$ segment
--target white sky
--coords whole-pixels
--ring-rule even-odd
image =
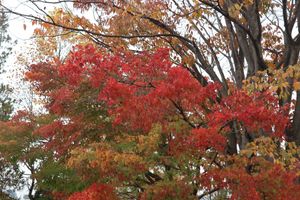
[[[15,89],[15,93],[14,98],[16,98],[18,102],[17,106],[15,106],[15,109],[21,109],[25,107],[24,100],[24,96],[26,96],[26,89],[28,92],[28,87],[22,83],[21,78],[16,76],[16,71],[20,70],[21,66],[16,64],[16,59],[17,55],[25,51],[27,47],[31,43],[32,39],[31,38],[34,28],[31,24],[31,22],[25,20],[20,17],[16,16],[9,16],[9,24],[8,33],[12,38],[12,40],[17,40],[17,45],[14,45],[12,55],[8,58],[7,63],[5,67],[6,73],[2,75],[0,75],[0,79],[3,83],[11,85]],[[3,4],[8,7],[15,11],[24,12],[30,12],[30,9],[22,4],[23,0],[3,0]],[[18,198],[22,200],[28,192],[27,186],[20,190],[15,192]],[[25,174],[30,174],[27,172],[25,167],[23,167]],[[26,29],[24,29],[24,24],[26,25]]]
[[[21,53],[25,54],[32,45],[33,40],[32,35],[35,27],[33,26],[31,21],[27,20],[22,17],[14,15],[9,15],[9,25],[8,32],[12,39],[17,41],[17,45],[14,46],[12,55],[8,58],[7,65],[5,69],[7,73],[0,75],[0,81],[10,85],[14,87],[15,94],[16,94],[14,98],[18,100],[14,110],[17,110],[29,108],[31,100],[31,94],[29,93],[28,84],[24,83],[21,79],[23,78],[21,71],[26,66],[22,66],[16,62],[17,60],[17,56]],[[3,5],[8,8],[14,11],[19,13],[37,15],[37,9],[27,0],[3,0]],[[45,6],[40,6],[47,12],[54,9],[53,5],[49,4]],[[35,110],[40,109],[39,107]]]
[[[9,16],[9,21],[10,25],[9,29],[9,33],[11,36],[12,37],[19,40],[28,40],[32,34],[33,29],[30,25],[28,21],[27,22],[23,19],[21,17],[15,16]],[[10,8],[15,11],[26,12],[30,12],[30,9],[22,4],[22,1],[18,0],[4,0],[3,3],[6,6]],[[26,30],[24,30],[23,25],[24,24],[28,25],[26,26]]]
[[[17,99],[17,103],[15,106],[15,110],[24,109],[28,106],[28,100],[25,98],[29,96],[29,89],[28,85],[21,80],[23,76],[16,76],[21,74],[17,72],[25,68],[24,67],[16,63],[17,56],[21,53],[26,53],[26,49],[31,46],[33,41],[32,36],[34,29],[32,22],[21,17],[13,15],[9,15],[9,24],[8,33],[12,38],[13,42],[16,39],[17,43],[14,47],[13,45],[12,55],[10,55],[4,68],[6,73],[0,75],[0,83],[8,84],[14,88],[14,94],[13,98]],[[34,5],[28,6],[28,1],[24,0],[2,0],[2,4],[12,10],[18,12],[28,14],[37,14],[33,9]],[[18,191],[14,191],[19,199],[24,200],[24,195],[28,195],[28,188],[26,185],[24,188]],[[43,9],[47,12],[48,11],[53,10],[54,6],[48,5]],[[24,170],[25,174],[31,174],[25,167],[20,167]]]

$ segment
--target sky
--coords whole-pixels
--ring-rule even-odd
[[[7,73],[0,75],[0,82],[8,83],[10,85],[14,87],[15,94],[15,98],[18,102],[15,107],[15,110],[23,109],[31,106],[29,100],[30,102],[31,95],[28,88],[29,85],[23,82],[22,79],[23,77],[20,71],[24,69],[25,66],[20,66],[22,65],[16,63],[16,59],[20,53],[26,53],[30,47],[32,47],[33,40],[32,36],[35,28],[32,24],[32,22],[23,18],[19,16],[13,15],[9,15],[9,27],[8,31],[9,35],[14,39],[12,40],[17,40],[17,44],[13,47],[13,54],[9,58],[7,64],[5,68]],[[28,0],[2,0],[4,6],[16,12],[28,14],[36,15],[37,11],[33,4],[29,3]],[[63,6],[64,8],[72,10],[72,12],[75,12],[70,4],[71,3],[65,3],[61,4],[57,4],[53,5],[49,4],[39,6],[44,9],[42,11],[48,12],[54,9],[54,6]],[[87,18],[92,18],[93,14],[88,14]],[[48,0],[51,2],[56,0]],[[80,12],[76,12],[76,14],[80,14]],[[36,106],[38,110],[41,108]]]
[[[20,74],[20,70],[25,67],[17,63],[17,58],[20,53],[26,52],[27,47],[31,45],[32,39],[31,39],[34,28],[31,24],[31,22],[25,20],[20,17],[9,15],[8,17],[9,23],[8,34],[11,36],[12,40],[17,42],[17,44],[13,46],[12,53],[9,57],[5,66],[4,67],[5,73],[1,75],[1,82],[9,85],[14,88],[14,92],[13,98],[17,100],[17,104],[15,104],[15,110],[22,109],[25,107],[24,97],[25,97],[27,92],[28,86],[22,80],[22,75]],[[3,3],[6,6],[16,11],[29,12],[29,8],[28,8],[22,4],[22,0],[4,0]],[[27,27],[24,30],[24,24]]]
[[[25,98],[28,95],[26,94],[29,90],[28,86],[22,82],[22,74],[18,73],[23,66],[16,63],[16,59],[19,54],[25,52],[32,42],[32,36],[34,28],[31,24],[31,22],[20,17],[9,15],[9,24],[8,33],[12,38],[12,40],[16,40],[17,44],[13,46],[12,55],[8,59],[6,64],[4,68],[6,72],[4,74],[0,75],[0,79],[3,83],[11,85],[14,89],[15,92],[13,96],[17,101],[15,108],[17,110],[26,108],[27,104]],[[13,10],[21,12],[30,13],[31,9],[23,4],[24,0],[4,0],[2,4]],[[17,191],[13,191],[20,200],[25,199],[23,195],[26,195],[28,191],[27,187]],[[29,174],[25,167],[23,167],[25,174]]]
[[[9,23],[8,34],[11,36],[12,40],[17,42],[17,44],[13,46],[12,53],[7,60],[7,62],[4,67],[5,73],[0,75],[0,83],[9,84],[14,89],[14,93],[13,98],[17,100],[17,102],[14,106],[15,110],[20,110],[28,108],[29,101],[28,96],[30,99],[30,91],[29,84],[24,82],[22,79],[24,77],[21,71],[24,71],[24,66],[18,64],[17,59],[18,55],[22,53],[26,53],[33,44],[33,32],[35,28],[32,24],[32,22],[23,18],[19,16],[13,15],[8,16]],[[32,9],[35,7],[32,4],[28,3],[28,0],[1,0],[3,5],[8,8],[16,12],[27,14],[36,14],[36,10]],[[23,200],[25,195],[28,194],[28,189],[29,188],[25,187],[17,191],[13,191],[17,197],[19,199]],[[42,6],[45,12],[55,9],[53,5]],[[24,167],[22,167],[26,175],[31,173]],[[36,106],[38,110],[41,107]],[[64,7],[68,7],[65,4]]]

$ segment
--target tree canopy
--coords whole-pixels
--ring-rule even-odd
[[[27,57],[31,62],[24,76],[39,97],[46,111],[40,115],[24,110],[7,122],[3,122],[0,145],[10,150],[7,155],[16,157],[16,162],[26,164],[31,172],[30,199],[87,199],[91,200],[104,199],[163,199],[298,199],[300,195],[299,162],[300,146],[300,68],[299,61],[300,39],[300,1],[296,0],[214,0],[180,0],[133,0],[125,1],[121,0],[31,1],[26,2],[36,13],[22,13],[1,5],[6,12],[29,19],[35,28],[33,44],[36,50]],[[46,11],[47,6],[56,6],[51,12]]]

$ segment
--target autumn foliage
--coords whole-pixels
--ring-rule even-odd
[[[249,92],[231,87],[227,96],[221,97],[219,92],[221,88],[220,84],[212,82],[203,87],[183,66],[170,63],[170,50],[164,47],[153,52],[132,53],[119,51],[115,54],[104,54],[91,45],[74,47],[65,62],[33,65],[26,75],[29,80],[36,84],[37,91],[48,97],[46,106],[55,117],[53,121],[37,128],[34,133],[50,139],[45,147],[54,150],[60,156],[68,155],[68,166],[76,170],[83,180],[95,182],[84,190],[71,195],[70,199],[111,199],[122,198],[129,192],[130,198],[151,199],[193,199],[196,193],[215,190],[220,195],[229,196],[233,199],[249,199],[274,198],[279,191],[281,198],[297,199],[298,193],[294,197],[290,195],[290,190],[297,191],[298,149],[286,153],[291,163],[284,165],[287,160],[281,154],[284,149],[276,148],[276,144],[285,143],[285,130],[289,125],[288,108],[280,107],[278,99],[270,92]],[[228,137],[241,129],[238,144],[248,143],[247,147],[239,152],[234,152],[228,148]],[[268,150],[260,142],[271,145]],[[53,81],[50,87],[45,87],[49,80]],[[257,143],[256,150],[251,149],[251,145]]]
[[[130,199],[153,200],[226,199],[249,200],[258,199],[298,200],[300,195],[300,147],[299,125],[300,115],[300,71],[298,62],[300,35],[295,37],[291,34],[295,23],[300,21],[299,14],[300,3],[295,1],[251,1],[167,1],[160,0],[138,1],[79,1],[71,3],[83,16],[57,8],[44,18],[34,17],[35,35],[42,36],[58,33],[57,37],[48,37],[42,41],[37,36],[35,40],[39,54],[34,58],[34,64],[30,64],[24,78],[31,84],[45,111],[41,114],[22,112],[10,121],[0,123],[0,149],[4,148],[21,143],[14,136],[29,140],[24,149],[30,150],[16,158],[30,164],[33,187],[42,198],[73,200],[100,200]],[[88,19],[82,14],[92,10],[99,14],[98,19],[94,21]],[[9,157],[17,151],[9,149],[0,155],[9,163]],[[63,43],[72,46],[64,56],[59,49]],[[283,12],[282,20],[278,14],[281,8]],[[278,23],[270,14],[280,18]]]
[[[113,188],[107,185],[101,184],[94,184],[92,185],[84,191],[82,192],[77,192],[73,194],[67,199],[70,200],[93,200],[97,199],[110,200],[114,200],[118,198],[115,196]]]

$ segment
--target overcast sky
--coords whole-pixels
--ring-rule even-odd
[[[26,53],[31,45],[32,47],[33,41],[32,36],[34,29],[32,22],[23,18],[19,16],[13,15],[9,15],[9,24],[8,33],[12,38],[12,40],[16,40],[17,44],[13,46],[13,50],[12,54],[8,59],[5,67],[6,73],[0,75],[0,82],[2,83],[11,85],[14,89],[14,94],[13,98],[17,99],[17,103],[15,106],[15,110],[25,109],[29,105],[26,99],[27,98],[30,90],[27,83],[27,85],[21,80],[23,76],[19,73],[16,73],[25,66],[18,65],[16,61],[17,57],[20,53]],[[29,14],[36,14],[36,12],[33,5],[26,0],[2,0],[2,4],[6,7],[12,10],[20,13]],[[15,191],[19,199],[23,199],[24,195],[28,193],[28,188],[26,187],[19,191]],[[54,9],[54,5],[49,5],[41,7],[47,12]],[[24,167],[25,174],[29,174],[29,171],[26,171]],[[68,7],[65,4],[64,7]],[[68,4],[71,8],[73,7]],[[16,76],[18,74],[21,76]]]
[[[16,58],[19,53],[26,51],[27,46],[32,42],[31,38],[34,29],[31,24],[31,22],[25,20],[20,17],[9,15],[9,27],[8,32],[12,39],[17,41],[17,45],[14,45],[12,55],[8,58],[7,63],[5,67],[6,72],[1,77],[1,82],[7,84],[11,85],[15,90],[14,98],[19,102],[15,105],[15,109],[23,109],[25,106],[24,100],[24,96],[26,96],[26,89],[28,89],[26,85],[20,85],[21,81],[21,77],[17,77],[15,73],[19,70],[22,66],[16,64]],[[6,6],[16,11],[27,12],[31,10],[22,4],[23,0],[4,0],[3,3]],[[19,191],[15,191],[18,198],[22,200],[24,196],[29,191],[26,187]],[[25,23],[26,29],[23,28]],[[28,174],[30,172],[24,172]]]

